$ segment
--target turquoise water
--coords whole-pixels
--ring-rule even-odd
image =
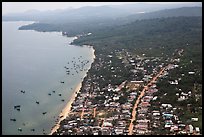
[[[81,81],[93,61],[92,54],[92,49],[88,47],[81,47],[70,45],[68,44],[75,38],[62,36],[60,32],[38,32],[30,30],[18,30],[18,27],[32,22],[2,22],[2,134],[37,134],[50,133],[50,129],[55,123],[55,121],[60,112],[64,107],[71,97],[73,90]],[[14,105],[21,105],[20,111],[14,109]],[[17,121],[10,121],[11,118],[15,118]],[[82,67],[82,63],[88,62],[87,64]],[[68,69],[69,71],[70,75],[66,74]],[[23,130],[19,132],[18,127]],[[26,93],[21,93],[22,89]],[[44,112],[48,112],[44,115],[42,113]],[[60,82],[64,80],[64,84]],[[62,96],[58,96],[59,92]],[[39,100],[39,104],[35,103]],[[31,131],[31,129],[35,129],[35,131]],[[55,93],[51,92],[55,90]],[[47,95],[51,93],[51,96]],[[63,98],[65,101],[61,101]],[[76,67],[76,70],[73,68]]]

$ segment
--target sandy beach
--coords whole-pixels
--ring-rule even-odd
[[[77,88],[75,88],[70,100],[68,102],[62,111],[59,115],[59,120],[51,130],[51,133],[48,135],[52,135],[56,130],[57,132],[57,130],[60,126],[60,122],[66,118],[69,114],[69,113],[71,110],[71,106],[75,99],[75,98],[79,92],[82,86],[82,82],[84,81],[82,81],[75,87]],[[95,56],[94,51],[95,53],[95,51],[93,47],[91,47],[92,49],[92,57],[94,62]],[[87,74],[87,72],[84,77],[82,78],[85,78]],[[91,68],[90,66],[89,70]]]
[[[95,50],[92,46],[92,56],[94,60],[96,57],[94,53],[95,53]]]
[[[60,122],[65,119],[68,115],[71,109],[71,105],[74,101],[76,96],[80,90],[81,86],[82,86],[82,82],[78,84],[74,91],[70,100],[66,105],[65,107],[60,114],[59,117],[61,117],[59,120],[58,122],[51,131],[52,132],[48,135],[52,135],[56,130],[57,132],[57,130],[60,126]],[[60,116],[64,116],[62,117]]]

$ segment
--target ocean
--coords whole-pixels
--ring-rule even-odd
[[[31,30],[18,30],[19,27],[23,25],[33,23],[31,22],[18,21],[20,22],[2,22],[2,134],[7,135],[24,135],[29,134],[34,135],[49,134],[56,121],[57,117],[70,99],[76,86],[80,83],[90,67],[93,60],[93,53],[91,47],[70,45],[70,44],[74,39],[74,37],[70,37],[62,36],[61,32],[39,32]],[[18,106],[15,109],[14,106]]]

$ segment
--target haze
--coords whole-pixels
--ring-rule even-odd
[[[4,15],[10,13],[17,13],[24,12],[28,10],[37,10],[41,11],[52,10],[60,9],[73,8],[79,8],[85,6],[94,6],[111,5],[117,5],[130,4],[143,3],[141,2],[2,2],[2,14]],[[196,2],[146,2],[144,3],[155,4],[181,4],[188,5],[193,4]]]

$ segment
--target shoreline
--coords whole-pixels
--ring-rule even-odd
[[[60,126],[60,122],[66,118],[69,114],[69,113],[71,110],[71,104],[74,102],[75,98],[79,92],[82,86],[82,82],[81,82],[75,87],[77,88],[75,88],[70,100],[68,102],[59,115],[59,117],[61,117],[59,120],[58,120],[57,124],[55,124],[51,131],[52,132],[48,135],[52,135],[54,132],[58,131],[57,130]],[[62,117],[60,116],[64,116]]]
[[[55,125],[54,125],[52,129],[51,127],[51,132],[47,135],[52,135],[53,133],[57,131],[57,128],[58,130],[60,126],[60,122],[65,119],[66,119],[66,118],[69,114],[71,110],[72,103],[74,102],[76,97],[80,91],[80,90],[82,87],[82,82],[83,82],[85,77],[86,77],[88,72],[91,68],[91,65],[87,72],[84,76],[83,79],[76,87],[73,91],[74,91],[72,94],[71,98],[65,106],[61,112],[58,117],[59,117],[59,119]],[[95,53],[95,49],[91,46],[90,46],[92,49],[92,56],[93,60],[92,64],[94,62],[95,58],[96,57],[94,53]],[[61,117],[62,116],[64,117]]]

